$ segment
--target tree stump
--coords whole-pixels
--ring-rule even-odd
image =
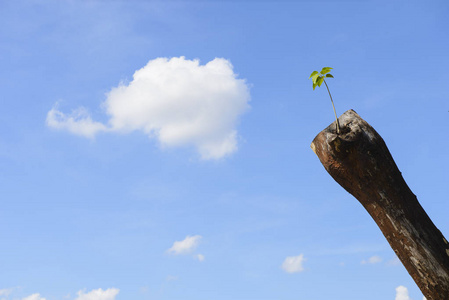
[[[404,180],[385,143],[379,134],[353,110],[349,110],[339,117],[340,129],[340,134],[336,135],[336,126],[335,122],[318,134],[312,142],[311,147],[334,180],[359,201],[372,217],[401,261],[424,295],[429,300],[449,300],[449,246],[448,242],[434,224],[422,207]]]

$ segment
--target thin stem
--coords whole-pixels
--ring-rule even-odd
[[[323,80],[325,84],[329,94],[332,104],[336,120],[336,130],[338,135],[340,132],[340,128],[338,119],[335,108],[333,100],[327,84],[325,80],[324,81],[324,77]]]

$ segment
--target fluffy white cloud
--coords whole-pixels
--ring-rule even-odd
[[[184,240],[180,241],[175,241],[173,245],[170,249],[167,250],[168,253],[176,255],[192,253],[191,252],[198,246],[199,242],[202,237],[200,235],[197,235],[193,236],[187,236]]]
[[[361,264],[376,264],[382,262],[382,258],[379,256],[375,255],[371,257],[367,260],[363,260],[362,259]]]
[[[85,293],[82,291],[78,291],[77,295],[79,296],[74,300],[114,300],[118,293],[119,293],[119,289],[113,288],[111,288],[104,290],[100,289],[89,291],[91,292]]]
[[[36,294],[33,294],[27,297],[21,299],[24,300],[46,300],[45,298],[41,297],[39,293],[34,293]]]
[[[395,300],[411,300],[411,298],[409,296],[408,289],[406,287],[402,286],[398,286],[396,289],[396,295]]]
[[[127,84],[121,84],[109,92],[103,106],[110,118],[107,126],[98,122],[94,122],[84,109],[78,110],[68,116],[55,107],[47,113],[47,125],[52,128],[66,130],[72,133],[89,137],[94,137],[96,133],[103,131],[128,132],[139,130],[143,132],[152,138],[156,138],[163,147],[194,146],[203,159],[217,159],[237,151],[237,135],[236,126],[240,115],[246,111],[249,107],[248,103],[250,98],[248,85],[233,72],[233,67],[227,59],[216,58],[204,65],[200,65],[198,60],[188,60],[183,57],[178,58],[159,58],[149,61],[147,65],[134,73],[132,81]]]
[[[295,273],[304,271],[303,262],[305,261],[304,256],[303,254],[299,254],[301,255],[287,257],[284,261],[282,265],[282,268],[285,272],[290,273]]]

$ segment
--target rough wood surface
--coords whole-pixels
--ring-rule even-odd
[[[318,134],[310,145],[330,175],[346,190],[358,199],[374,220],[407,270],[428,300],[449,300],[449,243],[433,223],[405,182],[385,143],[379,134],[353,110],[349,110],[338,119],[342,130],[338,136],[335,131],[335,122]]]

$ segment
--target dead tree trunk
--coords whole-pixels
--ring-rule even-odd
[[[343,188],[354,196],[364,207],[374,220],[401,261],[424,295],[429,300],[449,300],[449,243],[433,223],[407,185],[395,163],[385,143],[379,134],[352,109],[340,116],[339,121],[341,128],[340,135],[336,134],[335,122],[318,134],[312,142],[311,147],[316,154],[327,171]]]

